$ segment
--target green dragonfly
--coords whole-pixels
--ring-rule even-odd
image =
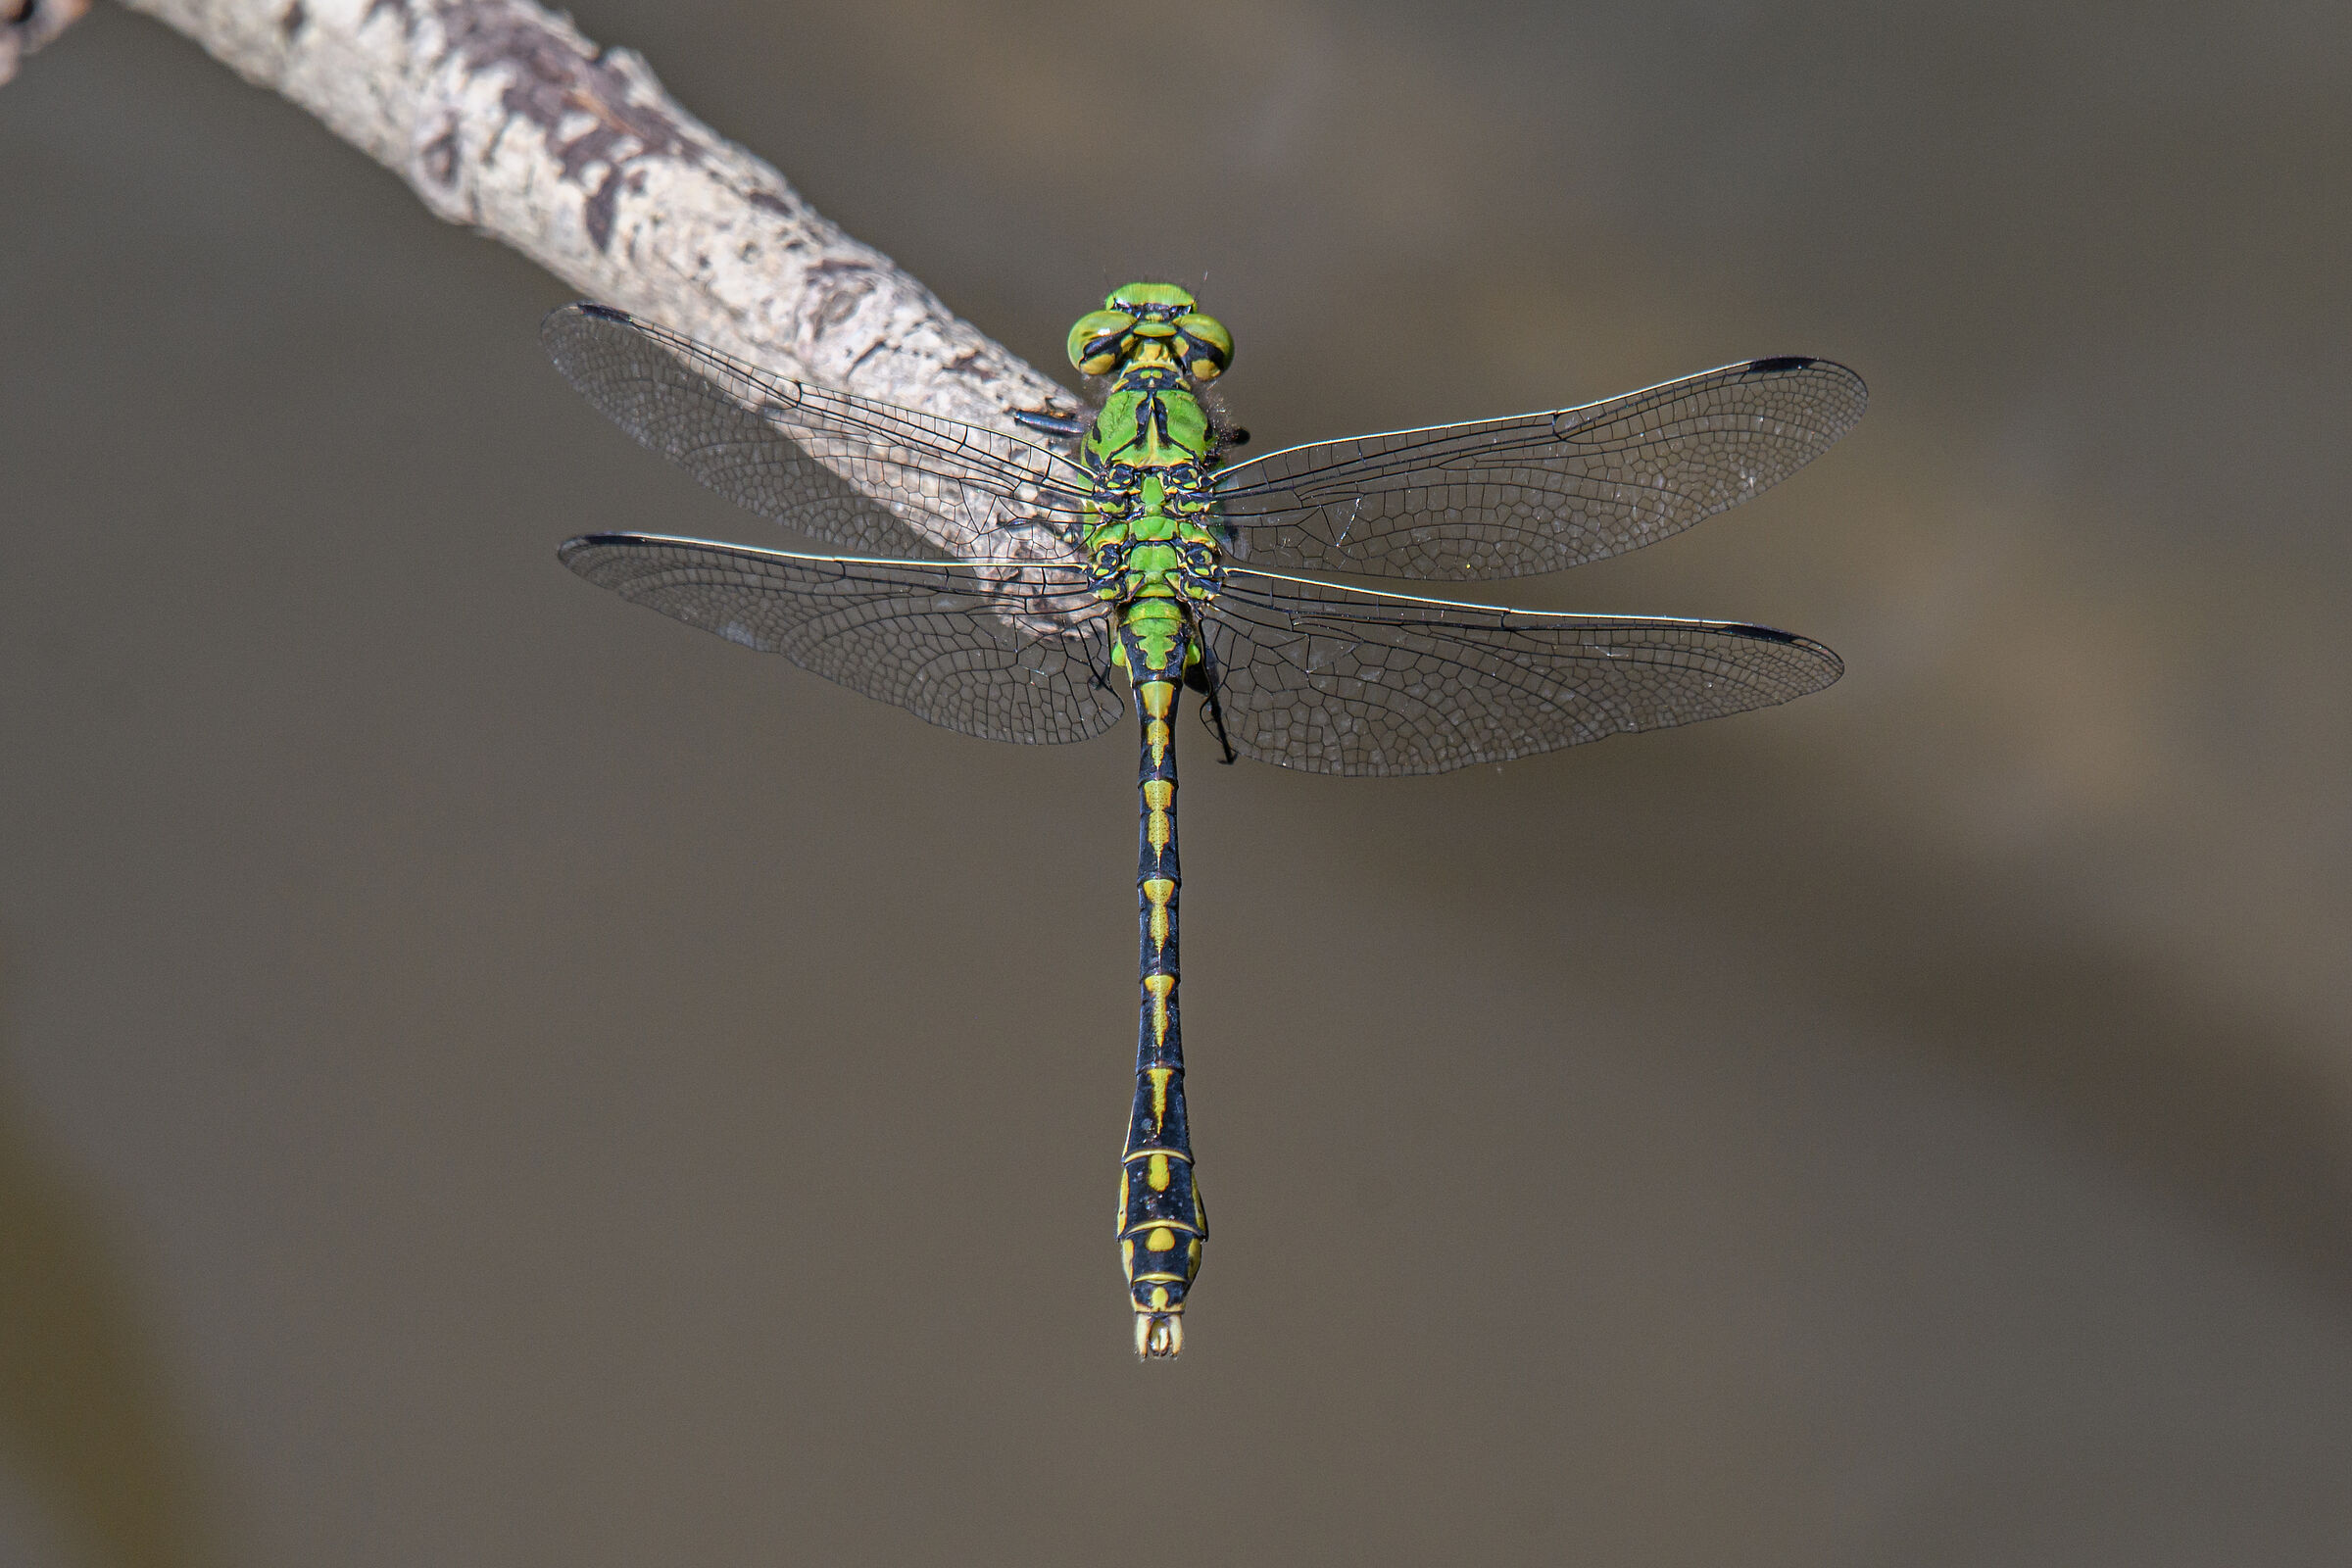
[[[1118,289],[1071,329],[1072,365],[1108,382],[1091,424],[1032,412],[1011,416],[1035,440],[779,378],[622,312],[584,302],[552,313],[542,337],[558,368],[606,415],[713,489],[759,514],[861,555],[819,556],[629,532],[573,538],[559,553],[572,571],[636,602],[972,736],[1033,744],[1087,740],[1117,722],[1132,688],[1141,721],[1138,1076],[1121,1166],[1117,1235],[1142,1356],[1175,1356],[1207,1231],[1188,1136],[1179,1014],[1174,715],[1188,688],[1223,756],[1348,776],[1430,773],[1770,706],[1827,687],[1842,670],[1831,650],[1800,636],[1741,623],[1529,612],[1339,586],[1293,570],[1455,581],[1547,573],[1644,546],[1751,497],[1815,458],[1857,421],[1867,391],[1852,370],[1808,357],[1751,360],[1589,406],[1327,441],[1228,462],[1243,434],[1219,425],[1197,392],[1231,365],[1231,334],[1177,286],[1142,282]]]

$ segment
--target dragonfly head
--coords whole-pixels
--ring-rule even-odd
[[[1160,365],[1179,368],[1198,382],[1211,380],[1228,368],[1234,348],[1230,333],[1220,322],[1199,312],[1193,295],[1176,285],[1145,282],[1126,285],[1107,296],[1103,309],[1082,318],[1071,329],[1067,349],[1073,366],[1088,375],[1106,375],[1132,365]]]

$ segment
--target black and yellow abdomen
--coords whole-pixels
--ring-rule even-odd
[[[1162,664],[1152,662],[1147,639],[1126,627],[1120,638],[1135,683],[1143,733],[1139,787],[1139,1013],[1136,1091],[1122,1157],[1118,1224],[1121,1257],[1136,1313],[1137,1349],[1144,1355],[1174,1355],[1182,1347],[1181,1311],[1200,1265],[1208,1228],[1194,1173],[1186,1111],[1178,988],[1178,896],[1181,885],[1176,837],[1176,780],[1172,726],[1182,669],[1183,648]]]

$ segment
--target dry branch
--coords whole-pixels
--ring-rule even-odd
[[[915,279],[813,212],[771,166],[714,133],[669,98],[639,55],[593,45],[567,20],[525,0],[123,0],[189,36],[250,80],[283,94],[404,178],[435,214],[514,246],[576,288],[784,375],[1017,434],[1010,411],[1076,412],[1071,395],[952,314]],[[27,18],[58,17],[37,43],[64,25],[66,0],[38,0]]]

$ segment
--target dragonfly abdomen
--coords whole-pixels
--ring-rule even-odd
[[[1135,1313],[1138,1354],[1169,1357],[1181,1351],[1184,1298],[1200,1268],[1208,1227],[1194,1176],[1186,1112],[1178,989],[1178,898],[1181,882],[1176,831],[1176,775],[1172,725],[1185,659],[1184,639],[1158,656],[1133,626],[1120,632],[1121,650],[1133,677],[1143,728],[1139,773],[1139,1013],[1136,1091],[1122,1159],[1118,1239]]]

